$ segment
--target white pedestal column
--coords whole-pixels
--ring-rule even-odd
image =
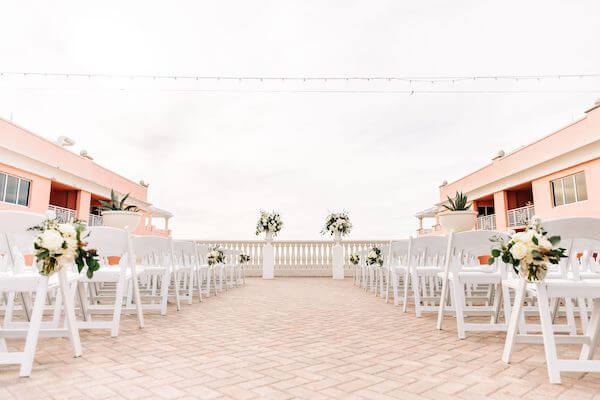
[[[263,247],[263,279],[274,279],[274,248],[272,242],[272,233],[267,231],[265,240],[267,241]]]
[[[341,235],[337,231],[334,244],[332,250],[332,279],[344,279],[344,270],[343,249],[341,243]]]

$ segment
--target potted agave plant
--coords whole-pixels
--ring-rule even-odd
[[[130,232],[133,232],[139,224],[141,220],[141,216],[138,212],[139,210],[136,206],[130,205],[125,205],[125,201],[129,197],[129,193],[119,199],[116,193],[111,189],[111,201],[104,201],[100,200],[103,225],[122,229],[126,229]]]
[[[446,209],[438,214],[439,222],[443,228],[447,231],[453,230],[455,232],[460,232],[470,230],[475,227],[477,214],[475,211],[471,210],[471,203],[468,203],[468,199],[466,195],[461,192],[456,192],[454,199],[452,199],[447,195],[449,205],[443,205]]]

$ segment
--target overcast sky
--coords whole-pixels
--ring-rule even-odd
[[[317,239],[327,211],[348,210],[355,226],[350,238],[399,238],[414,233],[417,223],[413,213],[431,206],[438,200],[438,187],[444,179],[452,181],[488,163],[499,149],[509,151],[556,130],[581,115],[600,95],[600,79],[470,82],[439,84],[379,82],[260,82],[160,81],[133,79],[22,78],[4,75],[0,80],[0,115],[51,140],[63,134],[76,140],[75,150],[86,149],[98,163],[134,180],[150,181],[149,201],[176,214],[172,224],[176,238],[252,239],[259,208],[280,210],[285,224],[280,239]],[[365,0],[361,1],[120,1],[87,2],[2,1],[0,32],[1,71],[182,75],[329,76],[518,75],[600,73],[599,31],[600,1],[438,1],[418,2]],[[529,92],[517,94],[425,93],[421,90],[504,90]],[[374,92],[383,90],[415,90],[415,94]]]

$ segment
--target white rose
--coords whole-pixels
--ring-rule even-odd
[[[71,237],[75,237],[76,235],[76,231],[74,225],[69,223],[62,223],[64,224],[59,224],[59,228],[60,232],[67,236]]]
[[[52,220],[56,219],[56,214],[54,210],[47,210],[45,214],[46,218]]]
[[[45,248],[52,252],[56,252],[57,250],[61,249],[63,244],[64,240],[60,233],[54,230],[47,230],[39,237],[41,242],[40,244]]]
[[[551,250],[553,246],[552,247],[552,243],[547,239],[548,238],[542,237],[538,239],[539,247],[546,250]]]
[[[377,256],[376,252],[375,251],[371,251],[368,253],[368,257],[371,258],[376,258]]]
[[[511,247],[510,252],[514,258],[520,260],[525,257],[528,253],[528,249],[526,245],[522,243],[518,242],[516,244]]]

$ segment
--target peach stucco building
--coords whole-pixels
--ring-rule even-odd
[[[440,203],[415,215],[419,220],[419,228],[417,232],[419,235],[442,233],[441,227],[437,223],[428,229],[423,228],[423,218],[435,218],[440,206],[446,202],[447,196],[453,197],[456,191],[464,192],[473,203],[473,209],[478,212],[477,229],[517,230],[522,229],[529,218],[534,215],[544,219],[550,219],[575,216],[587,216],[600,217],[600,100],[594,106],[586,111],[584,116],[565,127],[508,154],[501,152],[494,158],[490,164],[452,183],[444,183],[439,189]]]
[[[121,195],[130,193],[129,203],[141,208],[144,217],[136,230],[136,234],[170,235],[168,222],[172,215],[168,212],[154,207],[148,201],[148,185],[134,182],[93,162],[85,153],[77,154],[65,148],[73,143],[69,138],[61,137],[55,142],[47,140],[8,121],[0,119],[0,210],[19,210],[44,213],[49,209],[55,210],[58,219],[65,220],[79,219],[93,225],[101,225],[101,217],[98,208],[100,200],[109,200],[111,188]],[[152,219],[158,217],[164,220],[164,229],[158,229],[152,225]]]

